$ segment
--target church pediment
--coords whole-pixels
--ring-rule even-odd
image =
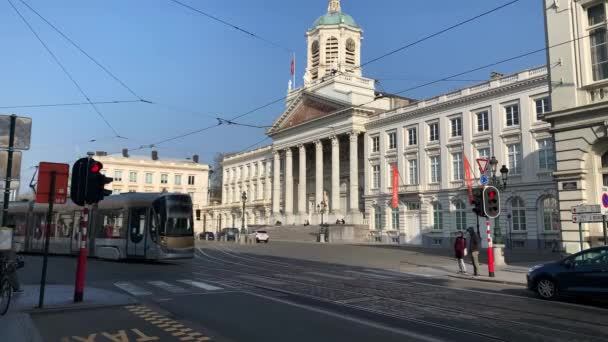
[[[268,133],[271,134],[276,133],[285,129],[295,127],[320,118],[334,114],[342,110],[351,107],[347,104],[331,99],[307,93],[301,94],[274,124]]]

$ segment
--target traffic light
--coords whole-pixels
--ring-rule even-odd
[[[494,186],[489,186],[484,189],[483,194],[483,207],[485,215],[490,218],[497,218],[500,214],[500,198],[499,191]]]
[[[114,180],[100,173],[103,168],[103,164],[90,158],[82,158],[75,163],[72,170],[71,186],[70,193],[72,201],[79,206],[83,206],[86,204],[94,204],[104,199],[105,196],[109,196],[112,192],[109,190],[105,190],[105,185],[110,183]]]
[[[473,199],[472,204],[471,202],[473,208],[472,210],[477,216],[482,217],[486,217],[483,207],[483,188],[475,188],[477,189],[473,189]]]

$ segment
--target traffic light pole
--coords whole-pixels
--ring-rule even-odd
[[[76,278],[74,298],[74,302],[78,303],[83,301],[84,290],[85,282],[86,264],[87,258],[87,231],[89,226],[90,218],[90,212],[88,204],[83,210],[83,216],[81,222],[81,235],[80,248],[77,269],[76,274]]]
[[[493,246],[491,230],[491,223],[489,217],[486,221],[487,234],[488,248],[487,247],[488,255],[488,265],[489,277],[495,277],[495,270],[494,259]]]

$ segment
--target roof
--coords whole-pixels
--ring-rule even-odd
[[[355,21],[352,16],[345,13],[339,12],[330,12],[318,18],[313,24],[313,29],[319,26],[328,25],[337,25],[342,24],[356,28],[361,28]]]

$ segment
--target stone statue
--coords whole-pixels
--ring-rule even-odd
[[[289,80],[288,83],[288,92],[292,91],[293,89],[293,85],[292,80]]]
[[[312,82],[312,77],[309,71],[306,71],[303,78],[304,80],[304,84],[307,85],[311,84]]]

